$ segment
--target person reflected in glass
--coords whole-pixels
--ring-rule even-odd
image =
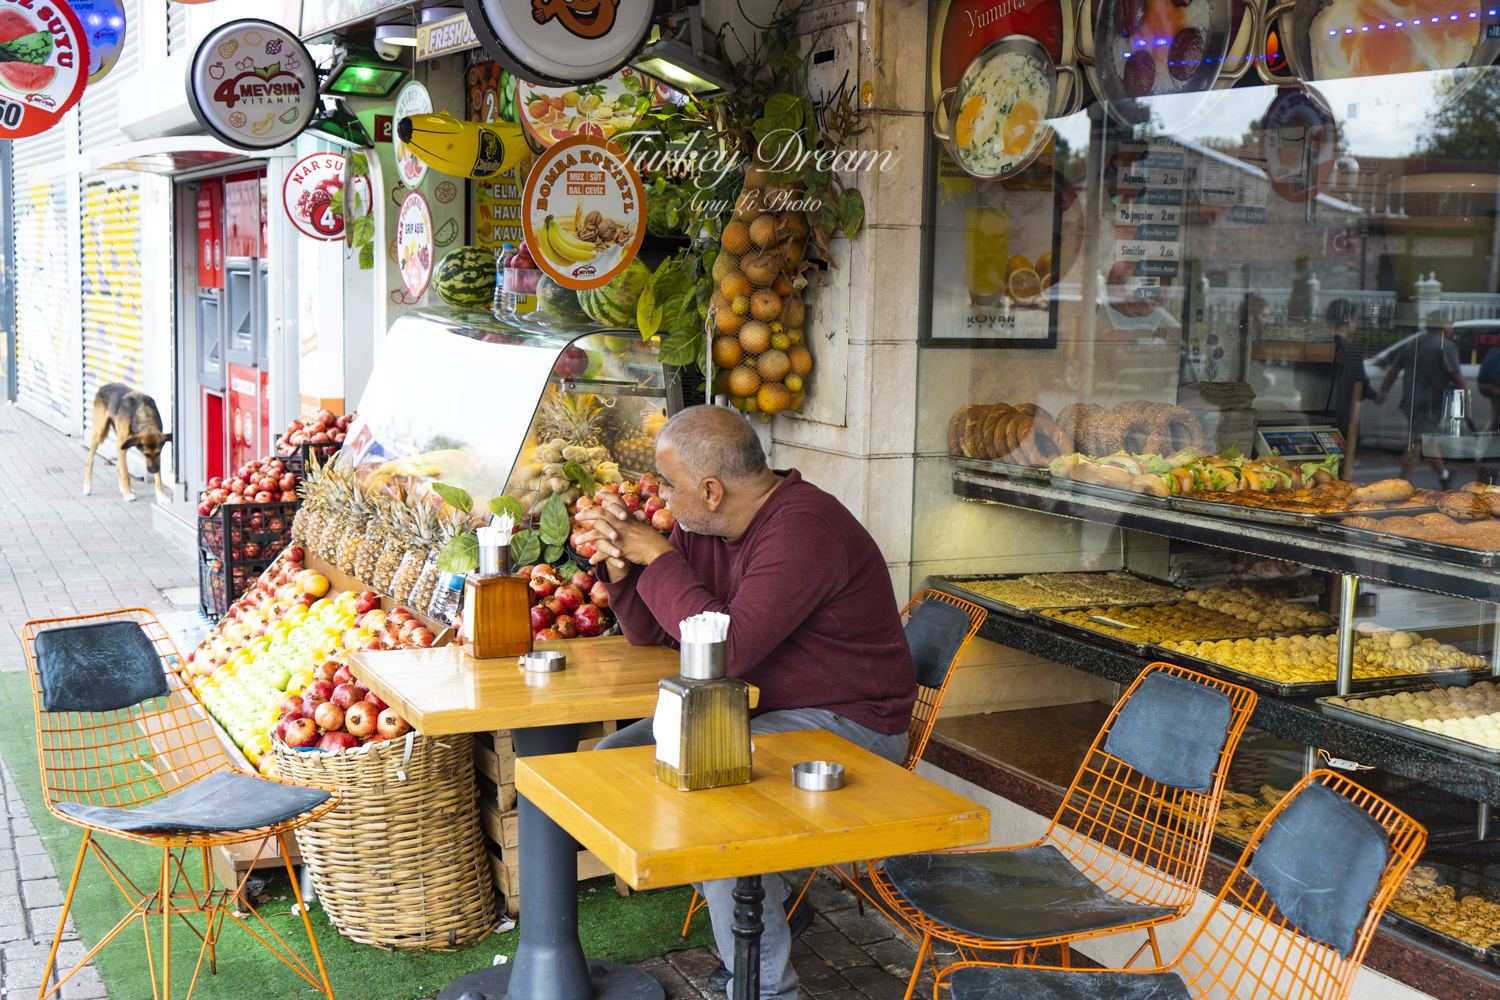
[[[1453,319],[1445,310],[1433,310],[1427,314],[1425,334],[1412,340],[1392,361],[1376,397],[1377,405],[1384,402],[1398,375],[1404,376],[1400,409],[1408,418],[1409,444],[1401,460],[1400,478],[1410,481],[1413,470],[1422,457],[1422,435],[1436,433],[1442,417],[1445,392],[1450,389],[1467,390],[1466,382],[1461,372],[1459,352],[1453,340]],[[1437,472],[1440,487],[1445,489],[1451,476],[1440,456],[1424,459]]]
[[[1240,364],[1241,377],[1243,380],[1253,344],[1263,339],[1271,324],[1271,310],[1269,302],[1257,292],[1252,291],[1246,297],[1240,306],[1239,324]],[[1267,381],[1274,385],[1275,379],[1274,374],[1268,371],[1266,375]]]
[[[1490,416],[1486,428],[1490,433],[1494,433],[1500,423],[1500,347],[1491,347],[1480,366],[1477,378],[1477,390],[1490,402]]]
[[[1363,397],[1374,397],[1375,389],[1365,373],[1363,351],[1353,338],[1359,322],[1358,311],[1352,302],[1345,298],[1338,298],[1329,303],[1325,311],[1325,318],[1336,347],[1329,396],[1324,409],[1334,411],[1334,423],[1350,448],[1353,444],[1349,439],[1353,410],[1353,395],[1356,386],[1362,386]]]

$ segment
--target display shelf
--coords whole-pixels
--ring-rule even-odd
[[[953,473],[953,492],[960,497],[1113,525],[1203,545],[1305,564],[1313,568],[1466,598],[1500,603],[1500,572],[1489,566],[1462,565],[1436,558],[1332,538],[1310,529],[1286,528],[1177,511],[1143,507],[1125,501],[1064,491],[1036,482],[1016,480],[971,469],[956,469]]]
[[[1354,761],[1441,787],[1467,799],[1500,804],[1500,770],[1471,759],[1452,755],[1435,748],[1329,718],[1319,713],[1314,699],[1286,699],[1261,694],[1250,725],[1308,746],[1325,750],[1334,757]],[[990,615],[978,631],[981,638],[1125,685],[1129,684],[1152,661],[1060,634],[1036,624],[1000,615]]]

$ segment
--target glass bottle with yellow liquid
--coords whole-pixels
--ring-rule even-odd
[[[981,200],[965,209],[966,266],[968,290],[972,306],[992,306],[1000,303],[1005,289],[1006,269],[1009,255],[1010,213],[1004,205]]]

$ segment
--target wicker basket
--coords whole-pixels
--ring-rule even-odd
[[[392,950],[449,949],[476,942],[498,924],[497,903],[481,831],[470,734],[428,738],[414,733],[407,737],[343,754],[297,751],[276,742],[275,753],[281,776],[339,788],[345,795],[341,805],[323,818],[297,830],[297,840],[319,898],[338,932],[351,940]]]

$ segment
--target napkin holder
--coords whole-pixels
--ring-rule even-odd
[[[680,652],[680,674],[660,680],[654,724],[656,739],[656,778],[679,790],[696,790],[746,783],[751,779],[751,746],[749,726],[749,687],[745,682],[727,676],[726,641],[710,643],[683,643]]]
[[[476,659],[524,656],[534,650],[530,616],[530,590],[526,579],[508,574],[508,546],[481,547],[481,564],[478,571],[469,573],[465,578],[464,595],[463,637],[470,645],[470,655]]]

